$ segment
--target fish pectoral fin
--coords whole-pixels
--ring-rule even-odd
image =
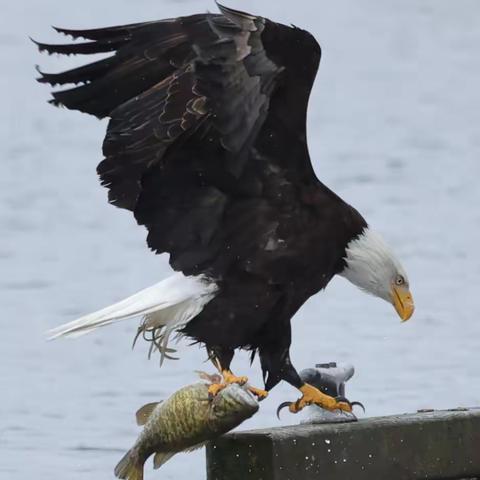
[[[201,448],[205,446],[206,444],[206,442],[203,442],[199,443],[182,451],[183,452],[187,453],[192,452]]]
[[[140,408],[136,413],[136,417],[137,425],[141,426],[145,425],[156,406],[160,404],[162,402],[153,402],[145,405]]]
[[[154,456],[153,463],[154,469],[158,469],[172,457],[174,456],[176,452],[156,452]]]
[[[164,464],[178,452],[156,452],[154,456],[153,463],[154,469],[158,469]],[[181,451],[188,453],[203,447],[206,442],[202,442],[191,447],[187,448]]]

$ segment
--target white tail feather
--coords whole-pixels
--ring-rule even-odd
[[[185,324],[201,312],[205,305],[214,297],[218,287],[214,282],[204,275],[187,277],[180,273],[176,273],[170,277],[127,298],[115,304],[53,329],[48,332],[48,339],[54,339],[60,337],[73,337],[82,335],[98,328],[121,320],[143,315],[145,319],[144,325],[148,328],[152,328],[165,326],[169,335],[174,329]]]

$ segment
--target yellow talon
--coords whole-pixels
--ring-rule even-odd
[[[259,401],[263,400],[268,396],[268,392],[266,391],[255,387],[249,386],[248,389],[251,393],[257,397]]]
[[[321,392],[321,391],[309,384],[305,384],[299,390],[304,394],[301,398],[289,405],[289,411],[292,413],[297,413],[308,405],[315,404],[329,411],[340,410],[346,412],[352,412],[352,408],[350,404],[346,402],[339,402],[334,398]]]
[[[215,396],[228,385],[233,384],[237,384],[241,386],[248,382],[248,378],[244,376],[238,377],[233,374],[230,370],[223,370],[222,373],[223,378],[223,382],[219,383],[212,383],[209,387],[208,392],[211,397]]]
[[[220,392],[228,385],[233,384],[237,384],[241,386],[245,385],[248,381],[248,377],[244,376],[237,376],[233,374],[230,370],[222,370],[223,383],[216,382],[211,384],[208,389],[209,396],[212,397],[216,396]],[[257,397],[259,401],[264,399],[268,396],[268,392],[264,390],[256,388],[257,387],[247,386],[248,390]]]
[[[212,397],[216,396],[220,391],[224,389],[227,385],[226,383],[214,383],[209,386],[208,391],[209,396]]]
[[[222,373],[223,378],[226,384],[231,384],[235,383],[241,385],[245,385],[248,381],[248,377],[244,376],[239,377],[235,375],[229,370],[223,370]]]

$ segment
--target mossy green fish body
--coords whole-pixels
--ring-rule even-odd
[[[214,398],[209,398],[208,388],[209,382],[199,382],[182,388],[176,392],[164,402],[148,404],[141,408],[137,413],[137,423],[145,426],[134,445],[117,465],[115,473],[118,478],[130,480],[143,480],[143,464],[154,453],[154,468],[158,468],[176,453],[192,450],[200,447],[206,442],[234,428],[258,411],[258,403],[251,393],[244,388],[236,384],[229,385],[220,392]]]

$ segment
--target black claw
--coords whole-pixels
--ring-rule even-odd
[[[365,414],[365,409],[364,405],[360,402],[357,401],[351,402],[345,397],[343,396],[338,396],[334,399],[338,402],[342,402],[346,403],[353,409],[354,406],[360,406],[362,409]]]
[[[280,421],[280,413],[282,409],[286,407],[290,407],[290,406],[292,402],[287,402],[289,401],[281,403],[279,406],[278,406],[276,414],[277,414],[277,417]]]
[[[358,406],[362,408],[362,409],[365,414],[365,410],[366,411],[364,406],[361,402],[355,401],[353,402],[350,403],[350,404],[352,408],[352,410],[354,406]]]

